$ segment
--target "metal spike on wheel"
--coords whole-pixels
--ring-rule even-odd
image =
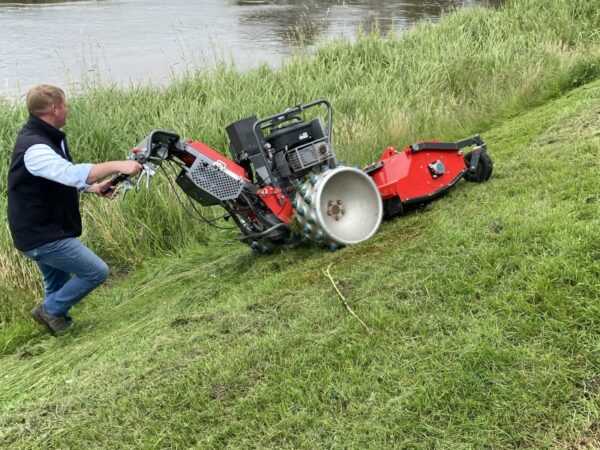
[[[339,166],[333,169],[307,175],[301,187],[297,191],[294,203],[295,216],[300,224],[304,238],[334,250],[347,245],[355,244],[367,240],[377,232],[383,216],[383,208],[380,194],[372,178],[360,170],[353,167]]]

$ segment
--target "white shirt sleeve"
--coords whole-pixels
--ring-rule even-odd
[[[82,164],[74,164],[63,158],[59,155],[47,145],[43,144],[36,144],[27,149],[24,156],[24,163],[26,168],[32,175],[42,177],[68,186],[75,187],[80,191],[86,190],[89,186],[86,181],[93,164],[86,163]]]

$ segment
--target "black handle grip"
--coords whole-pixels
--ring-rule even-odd
[[[109,192],[111,187],[115,186],[129,177],[127,175],[120,173],[119,174],[112,178],[112,179],[109,186],[100,191],[102,195],[104,195]]]

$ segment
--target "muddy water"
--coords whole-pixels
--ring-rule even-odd
[[[503,0],[204,0],[200,1],[178,0],[161,1],[157,0],[35,1],[9,2],[0,0],[0,94],[9,97],[21,95],[39,81],[75,87],[86,81],[115,82],[122,85],[149,81],[163,83],[187,67],[212,66],[218,61],[233,61],[242,69],[265,63],[275,66],[295,52],[308,51],[318,42],[342,36],[352,39],[360,29],[369,30],[376,27],[383,32],[393,29],[402,30],[423,19],[436,21],[445,13],[454,9],[478,6],[499,6]]]

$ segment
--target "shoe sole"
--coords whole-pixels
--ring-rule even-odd
[[[39,324],[45,327],[46,329],[49,333],[54,335],[55,333],[53,329],[50,326],[39,314],[37,310],[33,310],[31,314],[32,318]]]

